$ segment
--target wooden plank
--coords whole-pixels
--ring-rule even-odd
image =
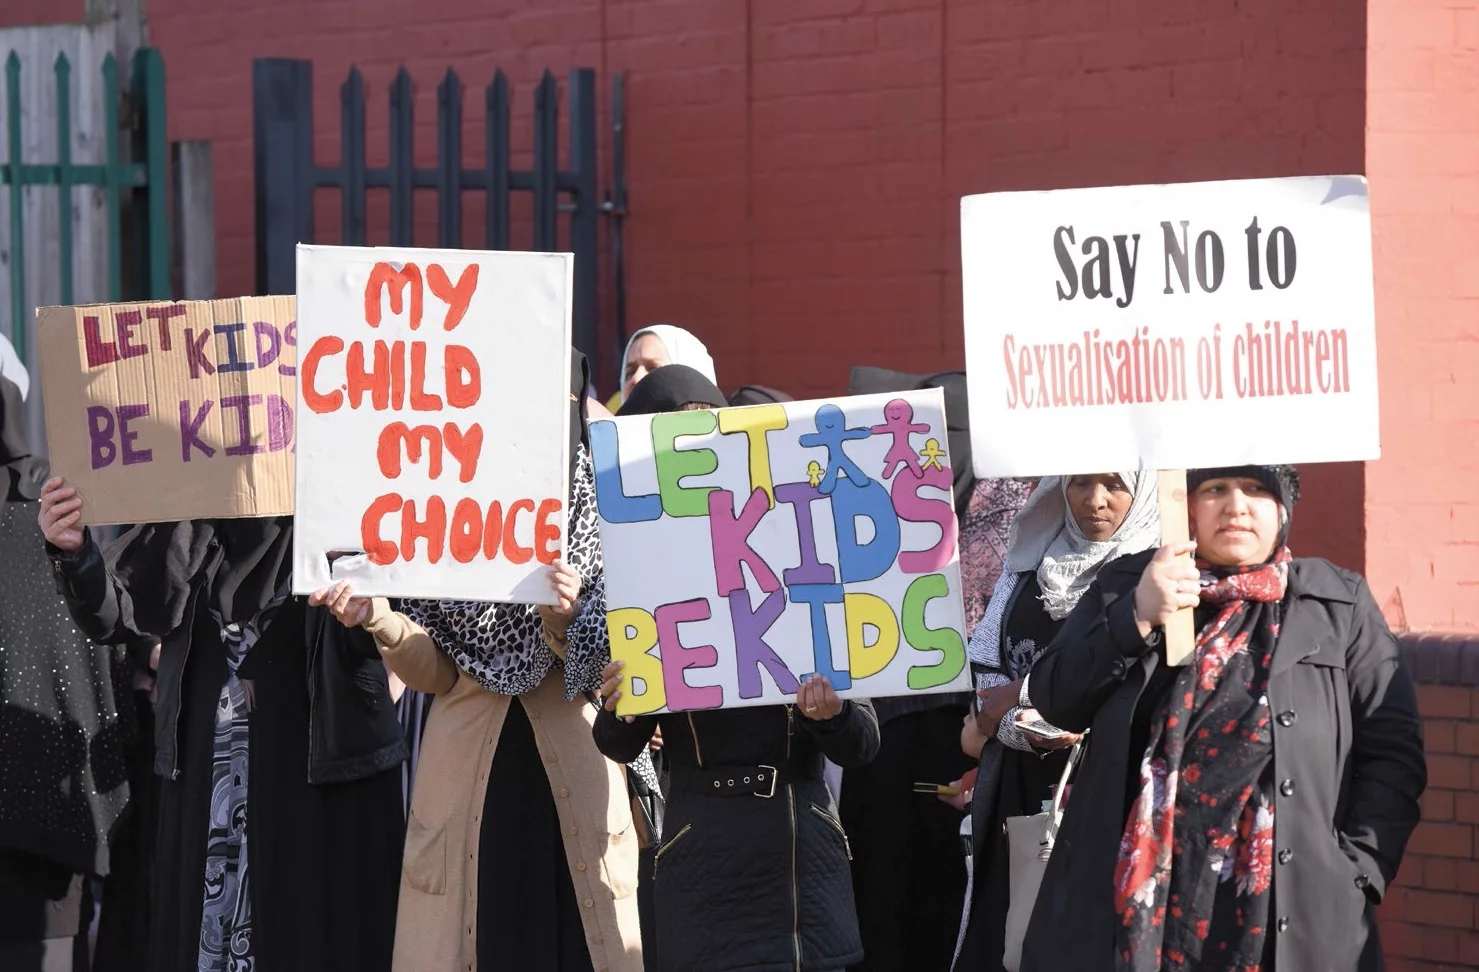
[[[214,299],[216,295],[215,223],[212,149],[209,141],[181,141],[171,144],[175,231],[174,252],[178,268],[178,298],[189,300]]]
[[[144,11],[144,0],[85,0],[84,17],[87,24],[108,29],[113,40],[111,46],[121,70],[120,78],[125,90],[130,82],[128,68],[135,53],[148,43],[147,21]]]
[[[71,65],[71,159],[74,164],[101,164],[104,160],[102,78],[102,59],[113,50],[115,38],[111,24],[92,27],[70,24],[0,30],[0,63],[13,51],[21,58],[21,121],[24,161],[35,164],[58,163],[55,61],[64,53]],[[25,273],[25,306],[32,309],[61,302],[60,191],[56,186],[26,186],[23,200]],[[71,193],[73,300],[74,304],[106,300],[106,225],[101,192],[92,186],[75,186]],[[20,322],[12,321],[9,264],[17,242],[9,239],[9,198],[0,192],[0,330],[12,335],[18,323],[26,329],[26,365],[32,376],[34,393],[39,372],[34,331],[34,309]],[[25,429],[31,448],[46,455],[44,420],[40,393],[28,396]],[[4,99],[0,97],[0,132],[7,123]]]
[[[1189,537],[1186,471],[1182,470],[1162,470],[1158,472],[1158,494],[1161,532],[1160,539],[1161,545],[1187,541]],[[1165,627],[1166,651],[1168,663],[1172,665],[1185,665],[1193,655],[1195,643],[1194,609],[1186,608],[1178,612]]]

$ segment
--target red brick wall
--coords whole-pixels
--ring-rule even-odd
[[[436,80],[449,64],[479,87],[500,64],[510,73],[521,109],[540,70],[586,65],[630,76],[629,312],[632,325],[665,320],[690,326],[712,346],[724,385],[761,380],[803,396],[838,392],[852,363],[877,363],[922,370],[961,364],[958,196],[997,189],[1370,171],[1376,216],[1385,462],[1312,468],[1294,539],[1300,553],[1320,553],[1370,574],[1378,599],[1413,628],[1479,628],[1479,508],[1465,482],[1476,471],[1476,396],[1459,378],[1479,366],[1478,276],[1449,252],[1475,236],[1476,208],[1475,11],[1441,6],[1450,0],[1372,0],[1370,58],[1366,7],[1335,0],[1138,0],[1111,6],[1087,0],[548,0],[536,5],[508,0],[246,0],[223,6],[188,0],[148,0],[152,40],[164,51],[170,80],[171,136],[215,142],[221,293],[249,292],[253,285],[250,60],[261,55],[315,58],[320,158],[337,158],[337,88],[351,62],[363,67],[371,90],[369,147],[372,162],[385,160],[386,86],[402,61],[418,80],[418,161],[433,161]],[[321,194],[320,230],[332,241],[339,210],[331,192]],[[418,203],[419,242],[434,241],[434,199]],[[37,0],[9,0],[0,21],[31,11]],[[372,199],[371,222],[384,238],[384,197]],[[469,243],[475,242],[481,206],[469,199]],[[476,127],[469,129],[470,161],[481,149]],[[475,89],[466,100],[470,123],[481,99]]]
[[[84,19],[85,0],[3,0],[0,4],[0,28],[74,22],[80,22]]]
[[[1379,910],[1382,940],[1390,972],[1439,972],[1479,968],[1479,831],[1479,640],[1416,638],[1408,653],[1409,662],[1419,680],[1419,703],[1423,718],[1430,784],[1423,800],[1423,821],[1413,835],[1395,885]]]
[[[170,73],[171,136],[215,141],[220,291],[248,292],[253,284],[250,62],[256,56],[314,57],[320,157],[337,158],[337,86],[351,63],[359,63],[371,87],[370,160],[385,159],[385,87],[402,61],[418,80],[418,158],[433,161],[436,80],[448,64],[479,85],[502,65],[515,83],[520,108],[540,70],[589,65],[630,78],[629,314],[632,325],[668,321],[689,326],[709,343],[725,386],[759,380],[804,396],[838,392],[856,362],[923,370],[962,365],[957,198],[984,190],[1362,171],[1365,18],[1342,0],[1254,0],[1235,6],[1216,0],[1143,0],[1110,8],[1100,0],[707,0],[548,0],[542,3],[362,0],[250,0],[210,10],[193,0],[149,0],[150,26]],[[1365,565],[1360,467],[1310,470],[1310,498],[1295,535],[1304,552],[1324,552],[1352,568]],[[434,241],[433,199],[418,206],[419,242]],[[319,227],[332,240],[338,204],[325,197]],[[469,202],[469,226],[478,227],[480,208]]]
[[[1479,632],[1479,456],[1479,272],[1471,260],[1479,237],[1479,8],[1433,0],[1369,0],[1367,159],[1372,201],[1382,399],[1383,461],[1368,466],[1366,480],[1367,574],[1379,600],[1400,599],[1408,620],[1415,628]]]

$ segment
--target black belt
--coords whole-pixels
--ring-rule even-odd
[[[673,769],[670,785],[675,789],[718,796],[752,796],[768,799],[774,796],[778,788],[791,782],[794,775],[788,766],[761,765],[748,766],[727,766],[707,768],[687,767]]]

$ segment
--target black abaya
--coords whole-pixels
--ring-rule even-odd
[[[251,677],[255,704],[251,718],[248,836],[249,874],[254,906],[254,944],[258,972],[375,972],[390,969],[404,831],[399,766],[357,781],[322,785],[308,784],[309,699],[303,598],[290,598],[248,656],[241,671]]]
[[[257,972],[388,972],[391,962],[401,849],[404,836],[398,767],[359,781],[326,785],[308,784],[308,688],[303,599],[288,599],[248,656],[241,671],[253,681],[255,706],[251,716],[248,847]],[[206,612],[199,612],[181,693],[178,779],[161,781],[150,966],[156,972],[194,969],[198,961],[212,775],[212,728],[227,662],[220,634]]]
[[[591,972],[592,965],[561,835],[557,810],[529,719],[521,702],[514,696],[500,733],[487,785],[479,837],[477,972]]]

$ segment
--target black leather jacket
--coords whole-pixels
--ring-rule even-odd
[[[400,764],[407,757],[407,744],[389,694],[388,679],[372,637],[361,629],[346,629],[323,608],[306,606],[303,612],[310,703],[309,784],[337,783],[366,778]],[[218,543],[213,539],[211,554],[193,582],[182,623],[164,636],[157,681],[155,774],[171,780],[179,777],[178,732],[184,675],[193,640],[219,637],[199,599],[223,561]],[[120,607],[120,598],[130,596],[109,570],[90,532],[80,550],[69,554],[47,544],[56,584],[80,630],[97,643],[126,645],[146,633],[129,630]]]

